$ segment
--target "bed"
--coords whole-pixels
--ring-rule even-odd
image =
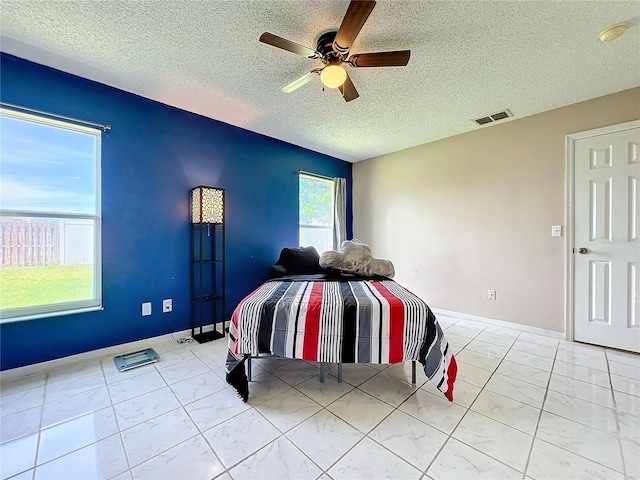
[[[245,365],[247,359],[264,353],[283,357],[323,363],[359,363],[388,364],[417,360],[422,364],[426,375],[449,400],[453,402],[453,388],[457,370],[456,362],[449,345],[435,316],[425,302],[396,282],[386,277],[366,277],[328,270],[321,273],[285,275],[267,281],[242,300],[235,309],[230,322],[226,368],[228,382],[246,403],[249,395],[248,380]]]

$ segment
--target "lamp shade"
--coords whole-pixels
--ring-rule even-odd
[[[201,186],[191,189],[191,219],[192,223],[216,224],[220,224],[224,223],[224,189],[215,187]]]

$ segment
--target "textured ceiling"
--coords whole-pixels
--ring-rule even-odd
[[[319,78],[288,95],[279,89],[321,63],[258,42],[259,36],[265,31],[314,48],[319,34],[338,28],[349,4],[348,0],[322,1],[219,1],[132,1],[21,1],[0,0],[2,51],[281,140],[350,161],[358,161],[479,128],[469,120],[508,108],[518,118],[640,85],[640,1],[574,1],[418,1],[380,0],[351,48],[352,53],[407,49],[412,52],[408,67],[348,70],[361,97],[346,104],[337,90],[323,91]],[[596,35],[607,25],[622,21],[631,22],[631,27],[620,39],[607,44],[599,42]]]

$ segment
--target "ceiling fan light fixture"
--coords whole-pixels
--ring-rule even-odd
[[[340,65],[334,64],[328,64],[322,71],[320,75],[322,83],[328,88],[337,88],[343,85],[346,80],[347,76],[347,72]]]
[[[601,42],[610,42],[620,37],[625,31],[628,27],[628,23],[624,22],[608,26],[608,27],[601,31],[598,37]]]

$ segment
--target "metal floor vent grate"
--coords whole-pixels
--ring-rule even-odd
[[[477,125],[484,125],[498,121],[513,116],[511,112],[507,108],[505,110],[492,114],[477,119],[471,120]]]

